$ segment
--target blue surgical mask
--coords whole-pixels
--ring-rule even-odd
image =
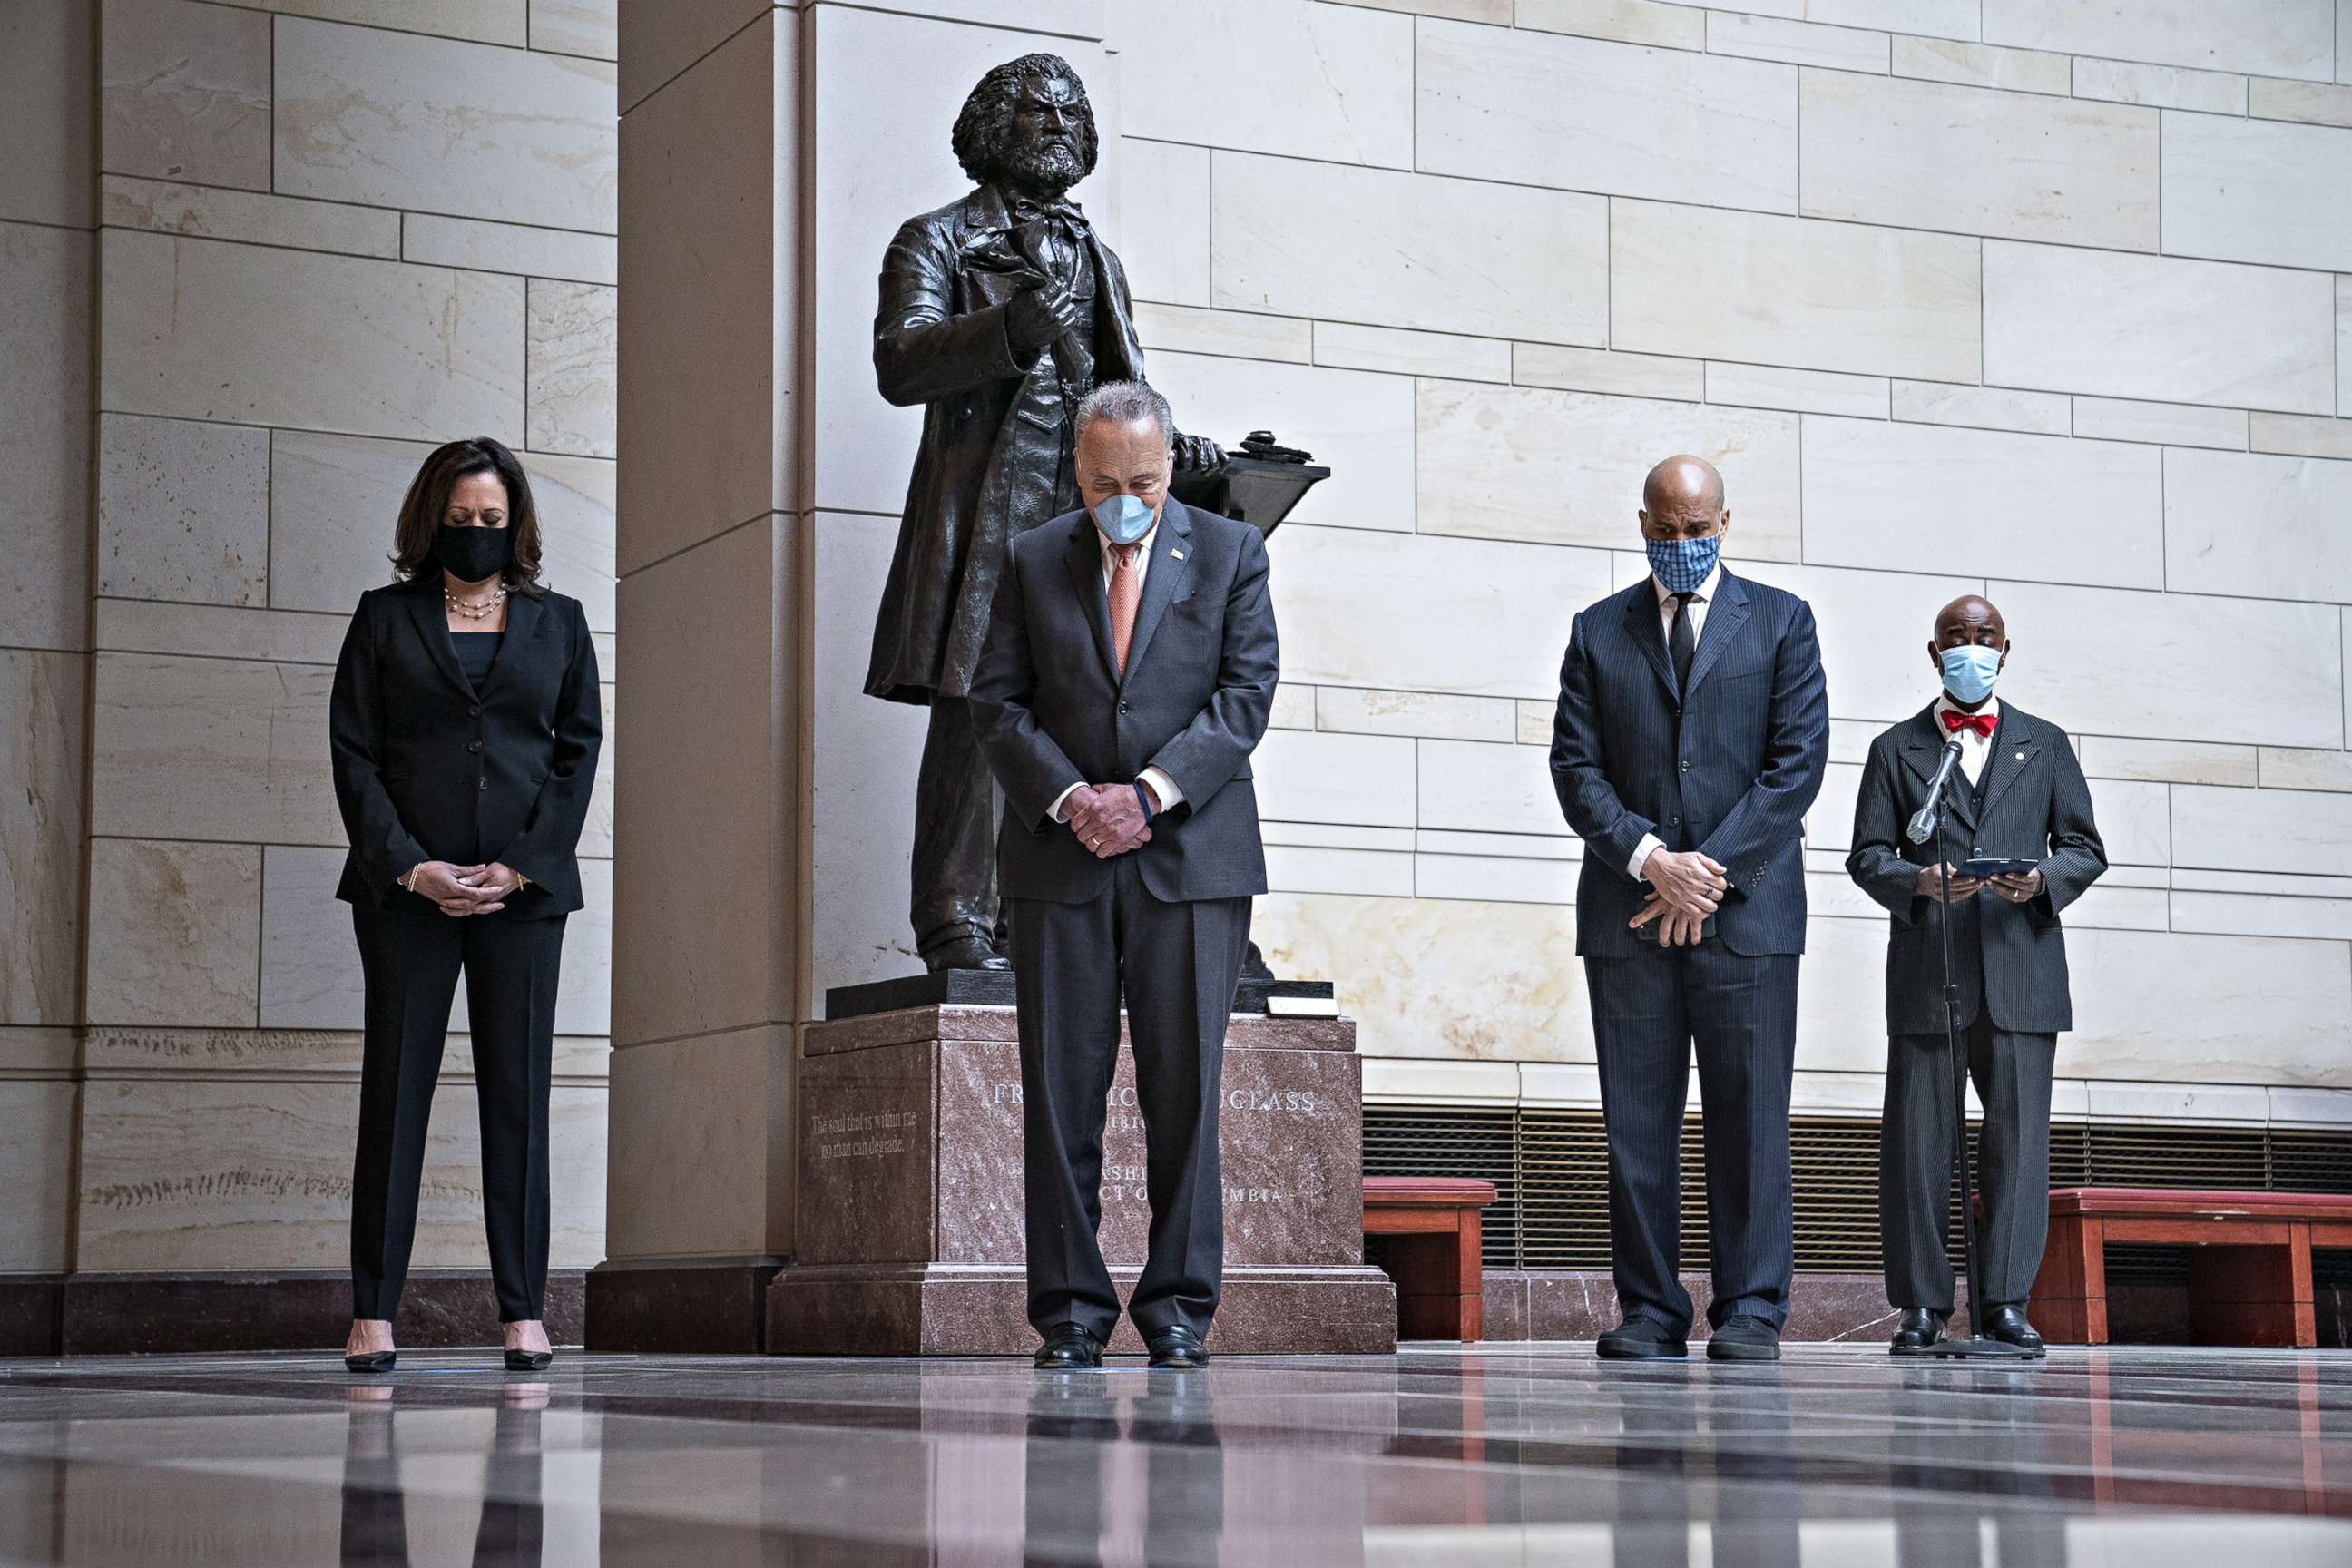
[[[1999,648],[1979,645],[1948,647],[1939,654],[1945,690],[1959,703],[1972,707],[1982,702],[1991,694],[2000,672],[2002,656]]]
[[[1132,545],[1141,540],[1153,525],[1153,509],[1135,495],[1123,493],[1108,497],[1092,510],[1093,518],[1101,533],[1114,544],[1121,546]]]
[[[1645,541],[1646,554],[1656,578],[1671,594],[1696,592],[1706,580],[1717,564],[1720,546],[1720,534],[1697,539],[1681,538],[1665,540],[1651,539]]]

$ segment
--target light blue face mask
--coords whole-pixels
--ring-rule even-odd
[[[1999,648],[1976,645],[1945,648],[1939,655],[1945,689],[1956,701],[1972,708],[1990,696],[2000,670],[2002,654]]]
[[[1651,539],[1645,541],[1646,554],[1655,576],[1670,594],[1696,592],[1717,564],[1721,538],[1720,533],[1698,539],[1680,538],[1665,540]]]
[[[1098,531],[1114,544],[1121,546],[1132,545],[1141,540],[1153,525],[1154,512],[1148,504],[1135,495],[1123,493],[1108,497],[1091,510]]]

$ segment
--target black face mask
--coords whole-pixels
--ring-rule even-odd
[[[481,582],[501,573],[511,558],[511,532],[510,529],[473,526],[455,526],[445,523],[437,527],[433,555],[453,578],[468,583]]]

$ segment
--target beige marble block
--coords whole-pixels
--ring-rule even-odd
[[[618,281],[617,240],[612,236],[415,213],[398,216],[399,241],[396,252],[405,259],[435,265],[610,285]]]
[[[1890,70],[1890,39],[1886,33],[1713,10],[1707,17],[1707,48],[1713,53],[1848,71],[1886,73]]]
[[[249,192],[109,174],[101,184],[101,215],[105,225],[212,238],[394,258],[400,255],[401,216],[378,209]]]
[[[1320,730],[1508,742],[1512,740],[1517,719],[1511,700],[1419,691],[1326,686],[1318,688],[1316,726]]]
[[[2352,791],[2352,752],[2338,750],[2304,750],[2263,748],[2260,751],[2259,773],[2263,786],[2286,789]]]
[[[359,1100],[354,1084],[242,1080],[135,1079],[95,1082],[86,1087],[76,1211],[79,1267],[96,1269],[342,1268],[348,1267],[352,1163]],[[477,1110],[471,1089],[445,1085],[433,1099],[413,1261],[415,1268],[486,1268]],[[604,1152],[607,1093],[603,1088],[557,1087],[551,1095],[551,1265],[579,1268],[602,1260],[605,1196]]]
[[[772,0],[630,0],[619,9],[618,30],[620,46],[619,107],[624,113],[635,110],[655,91],[708,58],[747,24],[764,17],[772,8]]]
[[[1517,722],[1515,739],[1518,744],[1549,747],[1555,736],[1556,703],[1539,700],[1519,699],[1517,702]]]
[[[1778,409],[1884,419],[1889,416],[1889,384],[1885,378],[1709,362],[1706,373],[1706,401],[1714,405]]]
[[[1513,344],[1513,381],[1518,385],[1692,402],[1705,400],[1705,363],[1699,360],[1576,348],[1539,343]]]
[[[1806,216],[2151,251],[2158,243],[2158,115],[2152,110],[1834,71],[1811,71],[1803,81],[1803,211]]]
[[[1282,824],[1318,823],[1351,828],[1409,828],[1413,826],[1415,805],[1415,742],[1411,738],[1287,731],[1269,732],[1253,757],[1255,789],[1264,820]]]
[[[1416,826],[1422,829],[1457,833],[1506,834],[1539,838],[1566,838],[1569,835],[1547,763],[1515,744],[1461,740],[1424,739],[1417,745]]]
[[[2249,82],[2248,113],[2256,117],[2322,125],[2352,126],[2352,87],[2279,79],[2257,77]]]
[[[1609,559],[1599,551],[1335,529],[1284,529],[1274,543],[1273,594],[1283,633],[1286,680],[1480,697],[1540,698],[1556,692],[1559,662],[1574,613],[1611,591]],[[1629,510],[1623,526],[1630,540],[1634,529]]]
[[[266,600],[269,543],[269,432],[248,427],[104,414],[99,420],[98,587],[100,595],[251,606]]]
[[[1696,51],[1706,47],[1706,11],[1696,6],[1646,0],[1517,0],[1516,23],[1520,29],[1542,30],[1633,44]]]
[[[395,30],[521,47],[527,44],[527,0],[238,0],[243,4],[277,13]]]
[[[0,220],[76,227],[92,226],[97,144],[91,132],[98,79],[96,27],[97,0],[58,0],[54,4],[12,5],[0,12],[0,100],[11,105],[9,156],[0,165]]]
[[[271,187],[271,20],[254,12],[181,0],[105,0],[101,33],[101,157],[107,173],[259,189]]]
[[[2123,59],[2325,80],[2331,75],[2335,0],[1983,0],[1983,38],[1989,42]]]
[[[2063,436],[2071,433],[2071,401],[2063,395],[1895,379],[1892,384],[1892,416],[1896,420]]]
[[[1511,0],[1349,0],[1353,3],[1371,8],[1507,26],[1513,23]],[[1518,25],[1531,26],[1523,16],[1529,0],[1519,0],[1522,14]]]
[[[2352,795],[2341,792],[2265,787],[2256,795],[2242,789],[2183,785],[2172,788],[2172,815],[2178,862],[2186,867],[2259,872],[2289,872],[2340,877],[2352,876]]]
[[[1415,857],[1404,853],[1268,844],[1265,848],[1269,891],[1276,893],[1322,893],[1412,899],[1416,892]]]
[[[1317,364],[1463,380],[1511,381],[1513,344],[1499,340],[1406,331],[1357,324],[1320,321],[1313,325],[1312,353]]]
[[[2352,270],[2352,129],[2195,115],[2168,115],[2164,127],[2164,240],[2167,252],[2296,267]]]
[[[1253,429],[1271,429],[1284,443],[1309,450],[1333,471],[1292,512],[1290,522],[1409,531],[1413,526],[1413,381],[1398,375],[1159,351],[1149,359],[1151,381],[1171,399],[1179,429],[1206,434],[1234,447]]]
[[[1367,1057],[1447,1058],[1495,1061],[1577,1061],[1592,1059],[1591,1020],[1570,908],[1500,902],[1275,895],[1258,899],[1254,931],[1278,973],[1333,976],[1343,1013],[1359,1020],[1358,1050]]]
[[[1223,307],[1478,335],[1599,345],[1606,338],[1609,287],[1609,204],[1598,196],[1372,169],[1318,166],[1238,153],[1218,153],[1213,163],[1213,304]]]
[[[97,646],[103,650],[165,655],[194,654],[331,667],[335,663],[350,621],[343,616],[102,598],[97,602]]]
[[[615,413],[617,290],[608,287],[535,279],[529,279],[527,415],[528,444],[533,450],[605,458],[616,456]]]
[[[2073,433],[2080,437],[2244,450],[2248,440],[2248,415],[2242,410],[2077,396],[2074,399]]]
[[[1651,464],[1674,452],[1689,451],[1714,461],[1724,473],[1736,526],[1726,549],[1737,558],[1799,558],[1797,416],[1790,414],[1425,380],[1419,391],[1419,526],[1422,532],[1608,547],[1635,543],[1642,483]]]
[[[2248,98],[2248,79],[2237,75],[2131,62],[2079,58],[2074,62],[2073,90],[2077,98],[2223,115],[2244,115]]]
[[[251,844],[207,844],[106,837],[91,842],[87,1015],[92,1024],[251,1026],[257,1011],[261,850]]]
[[[1786,67],[1562,37],[1428,21],[1417,30],[1414,122],[1419,167],[1423,172],[1780,212],[1797,207],[1797,75]]]
[[[64,1081],[0,1081],[0,1182],[10,1194],[10,1203],[0,1206],[0,1272],[45,1272],[66,1268],[71,1211],[76,1085]]]
[[[2128,779],[2161,783],[2252,785],[2257,783],[2256,748],[2199,742],[2099,737],[2075,737],[2077,754],[2087,775],[2095,778]]]
[[[1276,687],[1269,723],[1274,728],[1308,730],[1316,728],[1315,716],[1318,688],[1295,681],[1286,676]]]
[[[2176,589],[2167,595],[1995,580],[1985,590],[2003,610],[2014,639],[2032,638],[2031,657],[2013,657],[2003,679],[2002,694],[2073,732],[2300,747],[2337,747],[2344,736],[2344,674],[2336,661],[2337,606],[2193,595]],[[2164,623],[2195,626],[2200,658],[2176,679],[2153,684],[2112,654],[2117,627]]]
[[[1291,318],[1139,302],[1134,308],[1138,338],[1147,352],[1155,349],[1302,364],[1313,362],[1313,322]]]
[[[521,279],[111,229],[102,235],[100,283],[107,311],[100,360],[101,405],[116,411],[437,439],[455,428],[515,436],[523,424],[524,316]]]
[[[2352,420],[2319,416],[2268,414],[2252,414],[2250,446],[2258,451],[2352,461]]]
[[[335,845],[343,840],[334,799],[327,738],[327,710],[332,671],[326,668],[214,658],[105,653],[97,657],[91,829],[110,837]]]
[[[1964,39],[1979,37],[1979,6],[1976,0],[1717,0],[1713,10],[1785,19],[1800,19],[1832,26],[1876,29]]]
[[[402,498],[432,447],[427,444],[282,430],[274,435],[271,458],[272,605],[348,616],[362,593],[394,580],[388,558]],[[520,454],[541,520],[543,578],[553,588],[581,601],[592,629],[609,630],[614,625],[614,464],[599,459],[527,452]]]
[[[1653,353],[1946,381],[1979,381],[1982,304],[1977,239],[1770,216],[1621,200],[1612,203],[1611,347]]]
[[[789,1026],[756,1027],[644,1045],[614,1053],[606,1250],[608,1258],[761,1253],[789,1249],[793,1213],[793,1032]]]
[[[2183,932],[2205,932],[2241,936],[2264,936],[2352,942],[2352,900],[2202,892],[2175,892],[2168,895],[2168,929]]]
[[[275,189],[287,194],[603,232],[615,227],[618,163],[614,67],[604,62],[289,18],[276,24]]]
[[[1141,221],[1151,224],[1150,242],[1120,251],[1135,300],[1205,308],[1211,300],[1210,178],[1212,153],[1204,147],[1127,138],[1119,145],[1120,208],[1130,223]]]
[[[2352,1061],[2341,1049],[2342,1020],[2352,1001],[2352,966],[2344,943],[2238,935],[2199,935],[2084,930],[2069,937],[2076,1029],[2060,1041],[2057,1070],[2065,1075],[2174,1084],[2205,1082],[2352,1086]]]
[[[1985,380],[2004,384],[2120,397],[2314,413],[2333,412],[2332,282],[2326,275],[2198,260],[1989,240],[1984,244]]]
[[[0,732],[8,738],[0,753],[0,1025],[68,1025],[78,1018],[78,971],[83,903],[81,853],[88,662],[84,656],[35,649],[0,648]]]
[[[2168,585],[2180,591],[2340,602],[2352,596],[2352,551],[2345,548],[2344,521],[2352,515],[2352,463],[2273,455],[2171,451],[2165,456]]]
[[[0,470],[10,476],[6,511],[11,570],[0,574],[0,646],[70,649],[85,647],[92,527],[90,365],[94,305],[90,279],[91,238],[88,234],[29,224],[0,221]]]
[[[1978,87],[2065,96],[2071,92],[2071,59],[2066,55],[1950,39],[1896,36],[1892,42],[1892,74]]]
[[[743,29],[667,90],[628,113],[622,132],[628,220],[619,239],[620,269],[639,284],[619,322],[618,351],[631,369],[617,384],[616,437],[633,454],[621,484],[631,525],[617,559],[632,569],[791,503],[798,450],[792,359],[797,352],[791,303],[800,285],[790,202],[779,203],[776,174],[792,161],[793,31],[769,16]],[[713,167],[699,150],[721,143],[737,152]],[[633,1],[624,23],[634,27],[641,9]]]
[[[529,0],[529,42],[530,48],[614,60],[618,57],[618,0]]]
[[[1119,4],[1115,38],[1125,57],[1143,66],[1159,89],[1122,95],[1119,129],[1129,136],[1402,169],[1413,164],[1413,18],[1303,0],[1192,0],[1175,5],[1145,2]],[[1232,47],[1241,36],[1250,39],[1247,48]]]
[[[85,1032],[83,1056],[90,1077],[103,1079],[132,1077],[197,1078],[323,1079],[357,1084],[364,1062],[364,1039],[361,1030],[102,1026]],[[554,1081],[600,1085],[604,1082],[611,1048],[604,1037],[559,1035],[553,1040],[551,1065]],[[470,1037],[453,1032],[446,1042],[438,1070],[444,1082],[470,1081],[475,1074]],[[352,937],[348,914],[340,917],[346,941]]]

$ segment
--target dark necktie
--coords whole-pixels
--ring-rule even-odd
[[[1692,606],[1698,595],[1686,592],[1673,595],[1676,606],[1670,640],[1670,652],[1678,691],[1685,691],[1696,650],[1696,636],[1692,623]]]

